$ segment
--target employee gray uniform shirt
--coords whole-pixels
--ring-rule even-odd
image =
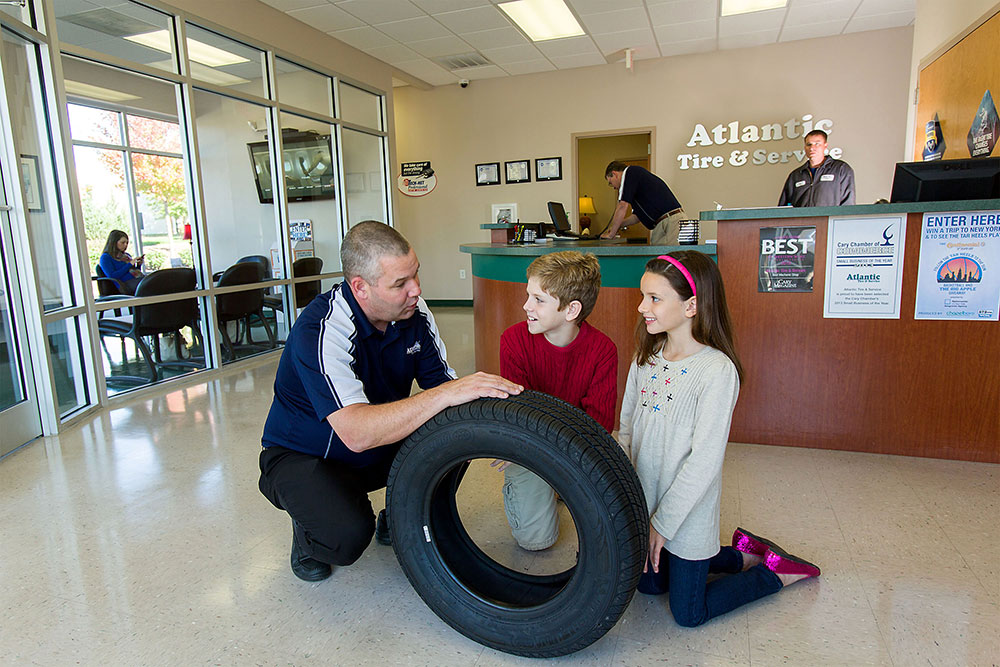
[[[827,156],[812,174],[808,162],[792,171],[786,180],[778,202],[779,206],[791,205],[797,207],[838,206],[855,204],[855,185],[853,169],[845,162]]]

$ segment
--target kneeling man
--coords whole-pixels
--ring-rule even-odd
[[[443,409],[482,397],[505,398],[523,388],[496,375],[477,373],[459,379],[448,365],[444,343],[421,295],[416,254],[404,237],[383,222],[365,221],[352,228],[343,239],[341,254],[344,281],[312,301],[297,318],[289,334],[275,375],[274,398],[263,430],[259,488],[272,504],[291,515],[293,531],[291,566],[294,574],[305,581],[319,581],[331,575],[331,565],[350,565],[361,556],[376,530],[376,518],[367,494],[386,485],[388,473],[401,440]],[[378,516],[379,542],[388,542],[388,524],[384,512]],[[411,397],[410,390],[414,379],[424,391]]]

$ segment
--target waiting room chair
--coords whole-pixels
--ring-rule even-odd
[[[91,278],[97,285],[98,293],[99,297],[106,297],[124,294],[121,290],[121,283],[117,280],[107,277],[99,264],[95,266],[95,275]]]
[[[296,308],[302,308],[309,304],[321,291],[321,280],[312,281],[294,284]],[[292,273],[295,278],[318,275],[322,272],[323,260],[317,257],[304,257],[295,261],[292,266]],[[264,300],[264,306],[278,312],[282,308],[282,295],[265,295]]]
[[[190,326],[197,337],[200,333],[198,322],[200,316],[197,298],[193,297],[188,299],[130,307],[131,313],[117,316],[105,316],[98,319],[98,328],[101,336],[113,336],[132,339],[149,367],[151,379],[119,377],[114,379],[124,381],[156,382],[161,379],[160,368],[182,367],[187,368],[203,368],[205,364],[190,360],[181,360],[180,329]],[[196,288],[195,271],[189,268],[172,268],[152,272],[144,277],[138,284],[135,297],[139,298],[192,291]],[[160,353],[159,336],[166,333],[175,333],[176,360],[163,361]],[[151,337],[154,346],[152,353],[143,337]]]
[[[248,343],[245,347],[257,347],[250,338],[251,318],[256,317],[263,324],[269,340],[268,349],[276,348],[275,337],[263,312],[264,288],[260,288],[218,295],[216,299],[216,307],[220,330],[229,360],[236,359],[236,348],[227,330],[227,324],[234,321],[246,323]],[[217,283],[219,288],[237,285],[260,283],[260,265],[256,262],[242,262],[229,267],[220,277]],[[237,323],[237,334],[240,327]]]
[[[270,278],[271,268],[269,259],[263,255],[253,255],[240,258],[233,264],[250,263],[257,264],[259,271],[259,277],[256,281],[263,281]],[[213,281],[218,282],[224,272],[216,272],[213,276]]]

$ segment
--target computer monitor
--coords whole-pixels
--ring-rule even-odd
[[[1000,198],[1000,157],[991,157],[903,163],[896,163],[890,202],[924,202]]]
[[[549,214],[557,233],[571,232],[571,226],[569,222],[568,216],[562,203],[550,201],[547,204]]]

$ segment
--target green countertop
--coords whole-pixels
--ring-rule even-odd
[[[484,243],[472,243],[459,245],[461,252],[476,255],[526,256],[536,257],[548,253],[566,250],[581,250],[601,257],[610,256],[650,257],[678,250],[695,250],[710,255],[716,255],[716,244],[673,246],[623,243],[620,239],[582,242],[568,241],[522,244],[515,245]]]
[[[597,256],[601,266],[602,287],[637,288],[647,261],[656,256],[678,250],[695,250],[716,257],[716,248],[715,244],[678,246],[631,244],[611,240],[583,242],[549,242],[541,244],[509,245],[505,244],[475,243],[460,245],[460,250],[471,255],[473,277],[509,282],[525,283],[527,266],[536,258],[544,254],[566,250],[577,250]]]
[[[877,215],[900,213],[915,213],[934,212],[1000,210],[1000,199],[952,201],[862,205],[831,207],[783,207],[763,208],[729,209],[701,211],[700,220],[740,220],[786,218]]]

